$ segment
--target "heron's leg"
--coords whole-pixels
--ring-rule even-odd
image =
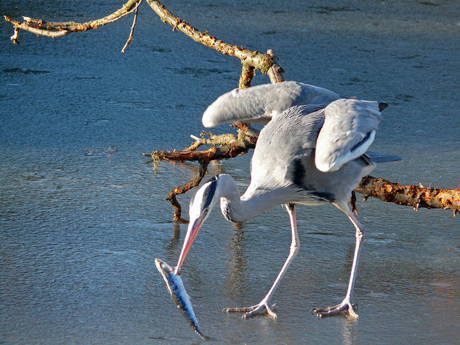
[[[330,316],[340,314],[342,313],[354,318],[356,319],[360,318],[353,308],[357,305],[352,304],[353,291],[355,282],[359,259],[359,256],[362,248],[362,244],[364,229],[362,225],[354,215],[351,211],[347,205],[345,210],[345,212],[355,227],[356,231],[356,243],[353,261],[347,293],[344,299],[341,303],[337,305],[332,307],[322,308],[314,308],[310,311],[320,317]]]
[[[244,312],[243,318],[250,317],[263,312],[267,312],[269,316],[275,318],[278,316],[271,310],[276,305],[270,306],[270,301],[274,293],[280,282],[287,270],[289,266],[299,251],[300,243],[298,234],[296,221],[295,214],[295,204],[286,204],[285,206],[290,218],[292,238],[291,241],[290,251],[289,255],[277,277],[271,288],[267,294],[259,304],[250,307],[234,308],[226,308],[222,311],[227,312]]]

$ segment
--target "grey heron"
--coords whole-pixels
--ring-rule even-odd
[[[352,192],[362,178],[375,168],[375,163],[399,160],[399,156],[366,152],[374,139],[381,117],[381,111],[388,105],[372,101],[341,98],[337,93],[321,88],[296,82],[286,82],[277,84],[269,84],[229,92],[219,97],[204,113],[202,121],[205,127],[212,127],[229,122],[257,122],[266,124],[261,131],[251,160],[251,181],[246,191],[241,197],[234,179],[226,174],[220,174],[203,184],[191,200],[189,212],[190,221],[175,271],[178,275],[186,256],[200,228],[219,199],[222,213],[229,222],[241,222],[259,215],[277,205],[285,205],[290,218],[292,239],[289,254],[272,287],[260,303],[250,307],[223,309],[228,312],[244,312],[244,318],[260,313],[267,312],[269,316],[277,318],[270,303],[276,289],[299,249],[299,239],[295,214],[295,204],[315,205],[332,204],[345,213],[355,227],[356,237],[354,257],[346,297],[336,306],[324,308],[315,308],[311,311],[320,317],[343,313],[354,318],[359,318],[352,305],[353,292],[364,230],[363,226],[352,212],[348,204]]]

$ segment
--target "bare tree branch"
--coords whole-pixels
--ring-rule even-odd
[[[210,133],[205,132],[201,138],[192,136],[195,141],[190,147],[180,151],[156,151],[152,153],[143,155],[151,157],[154,163],[164,160],[187,161],[200,161],[200,168],[195,178],[183,185],[175,188],[169,192],[166,198],[171,203],[174,208],[174,221],[183,222],[187,221],[181,217],[181,207],[176,197],[199,185],[204,176],[207,172],[208,161],[232,158],[245,153],[254,148],[259,134],[256,130],[246,124],[239,123],[234,125],[238,128],[238,138],[231,134],[226,134],[215,136]],[[239,88],[244,88],[249,87],[254,74],[254,68],[243,63],[243,69],[239,84]],[[280,82],[284,81],[283,69],[275,62],[268,71],[268,74],[272,83]],[[203,145],[212,145],[213,147],[206,151],[196,151],[196,149]],[[274,62],[278,60],[273,50],[269,50],[266,54],[271,56]],[[206,134],[210,138],[205,138]]]
[[[268,54],[263,54],[256,51],[251,51],[242,47],[228,44],[208,34],[208,32],[202,32],[187,23],[174,15],[166,9],[164,5],[158,1],[146,0],[149,5],[161,19],[164,22],[170,24],[173,28],[173,30],[177,30],[183,33],[195,41],[222,53],[222,54],[234,56],[240,59],[243,65],[260,70],[263,74],[267,73],[269,68],[273,65],[273,58]]]
[[[162,150],[142,155],[151,157],[153,162],[162,161],[198,161],[200,164],[199,171],[194,179],[181,186],[175,188],[169,192],[166,198],[171,203],[174,208],[174,221],[187,222],[181,216],[181,207],[175,196],[182,194],[199,185],[199,184],[207,172],[207,167],[210,161],[215,160],[229,159],[248,152],[255,147],[256,138],[245,135],[237,139],[233,134],[225,134],[216,136],[209,133],[205,133],[210,137],[208,138],[203,137],[201,138],[193,137],[197,140],[190,147],[180,151],[168,151]],[[202,151],[195,150],[202,145],[213,145],[210,149]],[[243,133],[239,129],[238,133]]]
[[[143,155],[151,157],[156,166],[157,162],[164,160],[187,161],[196,161],[200,162],[200,168],[195,179],[181,186],[175,188],[169,193],[167,198],[175,208],[174,219],[178,221],[186,221],[181,218],[181,208],[176,196],[185,192],[198,185],[206,173],[208,164],[212,160],[228,159],[247,152],[256,145],[258,132],[246,124],[235,124],[238,128],[238,138],[231,134],[226,134],[217,136],[207,133],[200,138],[194,137],[195,141],[190,147],[182,151],[158,151]],[[271,49],[265,54],[228,44],[205,32],[201,32],[195,28],[171,13],[159,1],[145,0],[163,22],[170,24],[173,28],[187,35],[195,41],[222,53],[239,58],[242,64],[242,71],[239,81],[239,89],[250,87],[256,69],[268,75],[272,83],[284,81],[283,70],[280,66],[274,53]],[[366,176],[355,191],[364,195],[364,199],[372,196],[388,202],[404,205],[412,206],[417,209],[421,207],[450,209],[454,210],[454,216],[460,209],[460,189],[447,190],[445,189],[418,187],[413,185],[404,186],[384,180]],[[122,52],[133,39],[133,34],[137,19],[137,9],[143,0],[129,0],[120,9],[101,19],[93,20],[85,23],[65,22],[47,22],[43,20],[24,17],[24,22],[19,22],[4,16],[5,20],[14,25],[14,33],[11,39],[15,44],[19,44],[17,39],[20,29],[40,35],[56,38],[75,32],[91,30],[115,21],[134,11],[135,14],[129,37]],[[213,145],[210,149],[202,151],[196,149],[203,145]]]
[[[394,203],[399,205],[412,206],[417,210],[420,208],[433,208],[452,209],[454,217],[460,210],[460,188],[456,189],[448,189],[430,188],[412,185],[405,186],[382,179],[369,176],[365,176],[357,187],[354,192],[362,194],[364,201],[371,196],[386,202]],[[200,161],[200,168],[196,178],[182,186],[174,188],[168,195],[166,199],[170,201],[175,208],[174,220],[179,220],[184,221],[181,217],[180,206],[176,198],[177,195],[184,193],[196,186],[198,186],[205,174],[208,163],[212,160],[218,160],[232,158],[246,153],[251,149],[255,148],[255,137],[246,142],[233,137],[230,145],[224,144],[218,147],[214,146],[207,150],[203,151],[195,151],[196,148],[202,145],[221,145],[223,139],[218,136],[211,136],[215,139],[205,139],[197,138],[196,142],[182,151],[156,151],[149,154],[144,154],[144,156],[149,156],[156,161]],[[352,200],[353,210],[356,211],[355,198]],[[232,134],[224,134],[227,139]]]
[[[14,25],[14,34],[11,38],[14,44],[19,44],[17,39],[18,37],[19,29],[43,36],[55,38],[64,36],[74,32],[85,31],[95,29],[118,20],[135,10],[143,0],[129,0],[122,8],[103,18],[84,23],[68,22],[48,22],[41,19],[33,19],[29,17],[23,17],[24,22],[20,22],[13,20],[6,16],[3,18]]]
[[[411,206],[418,210],[420,207],[425,208],[433,208],[452,209],[455,216],[460,210],[460,188],[450,190],[412,185],[405,186],[385,180],[381,178],[375,178],[370,176],[366,176],[362,180],[359,185],[354,191],[363,194],[364,200],[371,196],[387,202],[391,202],[400,205]]]

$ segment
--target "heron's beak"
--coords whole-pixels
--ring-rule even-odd
[[[179,275],[180,273],[180,269],[191,246],[193,242],[201,227],[205,217],[201,216],[194,221],[189,223],[188,229],[187,232],[181,252],[179,257],[178,262],[174,270],[174,274]]]

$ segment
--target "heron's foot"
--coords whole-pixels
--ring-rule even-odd
[[[276,309],[276,304],[274,304],[270,307],[267,302],[262,301],[262,302],[256,305],[250,307],[232,308],[227,308],[223,309],[223,312],[231,313],[235,313],[239,312],[242,313],[246,313],[241,317],[244,319],[254,316],[259,314],[266,313],[271,317],[273,318],[277,318],[276,312],[275,314],[272,309]]]
[[[357,304],[353,304],[347,299],[341,303],[337,305],[331,307],[321,308],[313,308],[310,312],[320,318],[329,316],[333,316],[342,314],[356,319],[360,319],[358,315],[355,311],[357,308]]]

